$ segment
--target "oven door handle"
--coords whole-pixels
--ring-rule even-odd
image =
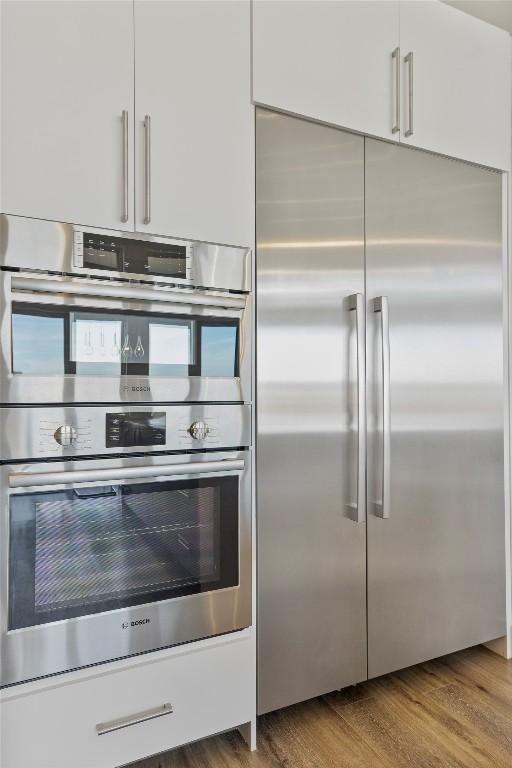
[[[38,293],[61,294],[75,296],[87,296],[126,301],[163,302],[186,305],[197,305],[237,309],[241,310],[245,308],[246,301],[244,297],[230,296],[219,296],[199,291],[188,292],[184,289],[162,289],[138,287],[130,283],[125,286],[115,285],[111,286],[84,282],[70,282],[20,276],[11,276],[11,290]]]
[[[224,459],[224,460],[162,465],[148,465],[113,469],[79,470],[34,473],[30,472],[22,472],[9,475],[8,482],[10,488],[63,485],[90,483],[100,481],[110,484],[116,481],[129,480],[139,480],[149,478],[182,475],[198,475],[214,473],[224,473],[244,470],[245,464],[244,459]]]

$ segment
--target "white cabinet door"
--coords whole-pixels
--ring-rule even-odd
[[[140,231],[228,244],[251,246],[253,242],[254,214],[254,117],[250,94],[250,5],[248,0],[205,0],[161,2],[157,0],[135,0],[136,57],[136,228]],[[144,123],[145,115],[150,116],[150,152],[146,153]]]
[[[388,139],[399,136],[392,131],[396,116],[393,109],[395,77],[392,52],[399,44],[399,3],[385,0],[374,2],[318,0],[253,0],[253,98],[257,103]]]
[[[0,6],[1,14],[1,208],[5,213],[117,229],[133,229],[133,195],[128,202],[128,221],[122,222],[124,210],[124,147],[122,111],[127,109],[129,120],[129,161],[133,156],[133,4],[128,0],[57,2],[22,2],[4,0]],[[133,165],[129,162],[129,178],[133,180]]]
[[[400,33],[402,60],[409,52],[413,52],[413,133],[409,136],[402,130],[402,140],[409,144],[451,156],[502,169],[510,168],[510,36],[506,32],[435,0],[417,1],[408,0],[400,3]],[[403,129],[409,128],[409,66],[406,61],[403,70],[402,85]]]

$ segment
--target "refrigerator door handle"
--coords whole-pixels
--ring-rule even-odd
[[[366,518],[366,398],[365,389],[366,385],[365,356],[365,333],[364,320],[365,316],[364,295],[360,293],[349,295],[349,310],[355,311],[356,327],[357,382],[357,423],[358,427],[357,450],[357,488],[355,505],[349,505],[351,511],[355,511],[354,519],[358,523],[364,522]]]
[[[381,360],[382,394],[382,496],[380,501],[376,502],[377,515],[385,519],[390,517],[390,412],[391,405],[390,400],[390,352],[389,329],[389,308],[387,295],[374,298],[373,311],[380,314],[381,328]]]

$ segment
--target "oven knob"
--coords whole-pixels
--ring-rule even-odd
[[[189,429],[189,433],[193,439],[198,439],[203,440],[207,437],[210,432],[210,426],[203,421],[196,421],[191,425]]]
[[[77,431],[73,426],[69,425],[63,425],[56,430],[54,434],[54,440],[62,446],[71,446],[75,441],[77,437]]]

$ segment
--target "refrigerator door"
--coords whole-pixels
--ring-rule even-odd
[[[457,161],[373,140],[366,140],[366,201],[368,465],[368,649],[369,678],[505,635],[504,415],[501,175]]]
[[[364,460],[364,138],[293,117],[257,109],[257,131],[258,451],[257,455],[259,612],[259,713],[275,709],[366,679],[365,469]]]

